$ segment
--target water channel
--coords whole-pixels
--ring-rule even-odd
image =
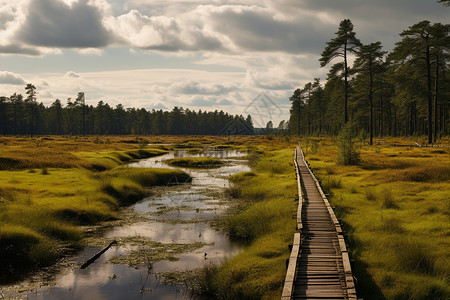
[[[212,228],[210,222],[223,213],[228,206],[221,196],[224,188],[229,186],[228,176],[250,170],[245,160],[237,158],[247,155],[246,153],[230,150],[206,150],[197,154],[190,153],[186,150],[176,150],[164,155],[131,163],[128,167],[173,168],[166,164],[165,160],[176,157],[197,157],[201,156],[221,158],[225,163],[222,167],[214,169],[181,169],[190,174],[192,178],[192,183],[157,188],[154,193],[131,208],[142,216],[138,221],[116,226],[105,231],[102,239],[145,238],[158,243],[196,245],[194,250],[190,249],[185,252],[174,254],[172,259],[152,262],[151,267],[147,264],[130,265],[121,263],[111,263],[112,258],[125,257],[133,250],[139,250],[140,244],[124,243],[112,247],[86,269],[79,268],[82,263],[103,248],[87,246],[74,260],[74,264],[57,275],[51,285],[35,287],[31,290],[25,285],[22,292],[4,290],[0,292],[0,298],[25,299],[155,299],[163,300],[170,299],[189,299],[184,286],[175,284],[169,285],[162,283],[159,274],[174,271],[184,271],[201,267],[207,263],[221,263],[225,258],[235,256],[240,250],[239,246],[233,245],[225,234]]]

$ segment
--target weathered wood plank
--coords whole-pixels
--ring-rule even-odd
[[[297,228],[301,234],[296,234],[288,266],[288,271],[291,275],[286,275],[282,299],[349,299],[356,300],[356,294],[347,250],[342,233],[342,229],[326,196],[323,192],[317,179],[306,162],[301,148],[297,147],[294,160],[298,189]],[[291,268],[295,261],[294,272]],[[294,247],[297,253],[295,257]]]

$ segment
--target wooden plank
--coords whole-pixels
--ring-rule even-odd
[[[300,247],[301,239],[300,233],[295,233],[294,236],[293,246],[291,252],[285,279],[282,295],[282,299],[290,299],[294,289],[294,282],[296,270],[297,261],[299,256],[299,251]]]
[[[338,239],[339,249],[341,253],[341,258],[344,271],[347,290],[345,291],[348,297],[353,299],[356,295],[353,278],[351,275],[351,266],[348,257],[347,249],[345,243],[345,241],[342,235],[342,229],[340,225],[328,200],[323,192],[317,179],[304,160],[304,165],[313,180],[309,182],[306,186],[311,187],[312,181],[316,186],[318,193],[322,198],[324,206],[328,212],[329,216],[331,220],[335,226],[335,231],[338,235]],[[323,218],[323,215],[318,212],[319,208],[315,205],[315,220]],[[312,222],[307,225],[313,227],[316,225],[320,225],[316,222]],[[304,168],[302,168],[302,174],[300,175],[305,175]]]
[[[302,149],[298,146],[295,151],[294,162],[298,188],[297,230],[301,232],[304,239],[301,244],[300,235],[294,236],[294,242],[288,266],[288,272],[292,275],[286,275],[282,298],[283,300],[292,299],[292,295],[296,299],[348,299],[356,300],[356,296],[353,279],[341,227],[328,200],[322,190],[319,182],[305,160]],[[295,261],[294,271],[292,271],[292,265]],[[343,254],[347,256],[343,260]],[[294,247],[298,253],[295,254]]]

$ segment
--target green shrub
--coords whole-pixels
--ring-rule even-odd
[[[337,142],[338,152],[337,163],[341,165],[357,165],[360,161],[360,156],[358,151],[356,150],[354,140],[355,135],[354,132],[354,128],[350,122],[344,125],[339,133]]]

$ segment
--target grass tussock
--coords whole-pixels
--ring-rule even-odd
[[[54,253],[53,244],[48,238],[26,227],[8,224],[3,223],[0,229],[0,268],[3,269],[0,273],[0,279],[2,281],[19,277],[15,272],[6,272],[6,270],[15,270],[28,269],[33,265],[45,265],[52,260],[52,254]]]
[[[221,166],[224,164],[221,160],[217,158],[207,157],[183,157],[181,158],[177,158],[171,159],[167,161],[168,164],[173,166],[191,168],[216,168]]]
[[[326,178],[321,181],[321,185],[325,193],[329,193],[333,190],[331,189],[338,189],[342,188],[342,180],[335,176],[327,176]]]
[[[397,264],[398,268],[407,272],[411,272],[415,273],[432,275],[435,274],[435,259],[432,252],[426,244],[426,243],[419,241],[415,238],[400,238],[395,241],[394,245],[394,250]]]
[[[385,208],[392,208],[397,209],[398,207],[395,197],[394,197],[392,192],[390,189],[386,189],[382,191],[381,196],[382,206]]]
[[[377,200],[377,196],[373,188],[366,188],[365,191],[365,198],[369,201],[375,201]]]

